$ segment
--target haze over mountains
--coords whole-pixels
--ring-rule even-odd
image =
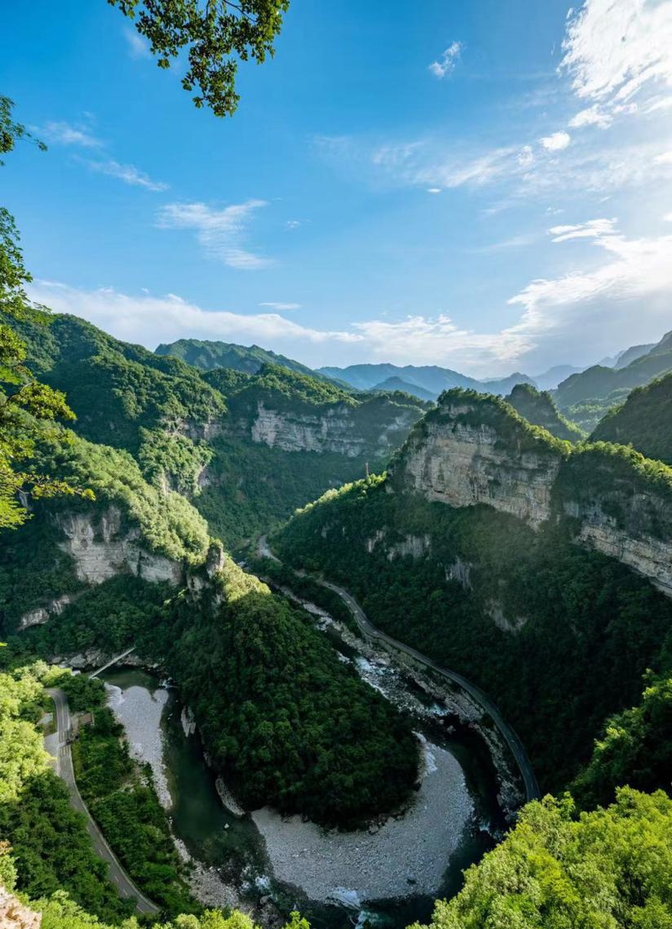
[[[672,333],[667,333],[659,342],[632,346],[586,369],[571,365],[558,365],[534,376],[516,372],[504,378],[476,379],[451,369],[438,366],[399,366],[389,363],[374,363],[351,365],[346,367],[326,366],[314,371],[297,361],[255,345],[247,347],[231,343],[185,339],[158,346],[155,354],[175,356],[202,370],[225,368],[256,374],[265,363],[278,364],[296,372],[328,379],[356,391],[405,392],[424,401],[436,400],[442,392],[458,387],[507,397],[517,385],[526,384],[543,391],[553,391],[558,408],[589,432],[612,405],[623,401],[631,389],[645,384],[672,369]]]

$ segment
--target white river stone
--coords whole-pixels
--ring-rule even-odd
[[[424,779],[411,808],[399,819],[390,818],[373,834],[367,831],[345,833],[325,830],[296,816],[284,819],[271,808],[262,808],[251,816],[264,837],[276,879],[301,887],[313,901],[342,900],[344,896],[362,901],[406,896],[410,893],[437,894],[450,858],[457,848],[473,809],[461,767],[449,752],[423,740],[426,761]]]

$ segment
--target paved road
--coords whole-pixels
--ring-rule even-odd
[[[394,648],[405,653],[421,664],[461,687],[487,712],[494,722],[515,759],[521,773],[528,801],[540,797],[540,791],[532,766],[522,742],[511,726],[507,723],[493,702],[482,690],[458,673],[442,667],[434,661],[408,645],[391,637],[372,624],[361,607],[349,592],[336,584],[311,576],[316,582],[338,594],[348,607],[364,635],[387,643]],[[259,538],[258,549],[259,555],[280,562],[269,547],[266,535]]]
[[[87,829],[96,852],[108,865],[109,878],[114,884],[121,897],[136,900],[136,908],[139,913],[157,915],[161,910],[138,890],[120,864],[91,815],[78,790],[75,777],[70,745],[67,741],[71,727],[69,708],[67,696],[61,689],[52,688],[47,691],[54,701],[56,712],[57,732],[54,736],[48,737],[45,744],[56,758],[56,771],[67,785],[70,795],[71,806],[86,815]]]

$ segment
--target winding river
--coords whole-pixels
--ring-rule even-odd
[[[504,822],[497,798],[499,786],[489,750],[475,728],[460,722],[449,700],[443,701],[393,663],[387,654],[357,641],[322,612],[315,610],[319,626],[337,649],[341,660],[352,664],[363,679],[410,716],[423,749],[422,783],[403,815],[389,818],[384,824],[356,832],[325,831],[299,817],[284,818],[267,808],[244,814],[224,805],[204,755],[200,740],[175,690],[148,672],[132,668],[104,673],[110,706],[124,726],[134,755],[151,764],[159,797],[169,813],[177,846],[190,868],[193,893],[206,905],[239,905],[259,916],[266,905],[285,915],[297,905],[317,928],[341,929],[366,919],[395,928],[429,918],[434,898],[453,894],[460,887],[461,871],[491,847]]]

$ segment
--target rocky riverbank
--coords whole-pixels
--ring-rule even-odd
[[[365,901],[404,897],[413,894],[435,894],[439,891],[450,856],[457,848],[474,809],[460,765],[449,752],[423,740],[424,768],[420,789],[405,812],[365,831],[349,832],[327,831],[296,816],[285,819],[268,807],[255,812],[251,816],[264,837],[276,879],[300,887],[313,901],[357,906]]]

